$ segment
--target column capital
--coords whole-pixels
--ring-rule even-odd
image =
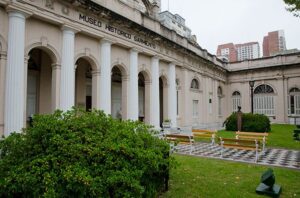
[[[100,76],[101,75],[101,71],[99,70],[92,70],[91,74],[93,75],[91,76]]]
[[[108,44],[113,45],[111,44],[117,43],[115,41],[110,39],[104,38],[103,37],[100,41],[100,44]]]
[[[156,59],[161,60],[162,58],[163,57],[157,54],[156,54],[152,56],[152,59]]]
[[[8,60],[7,59],[7,52],[1,51],[0,54],[0,59]]]
[[[27,65],[30,58],[30,56],[26,55],[24,55],[24,61],[25,65]]]
[[[63,25],[61,26],[61,30],[62,30],[71,34],[77,34],[75,33],[80,32],[80,30],[74,27],[67,25]]]
[[[176,66],[177,65],[176,62],[171,62],[170,61],[169,66],[174,66],[172,65]]]
[[[146,80],[144,81],[145,85],[151,85],[152,84],[152,80]]]
[[[26,11],[20,10],[18,10],[18,9],[11,6],[7,6],[6,9],[6,10],[8,13],[9,17],[17,17],[23,19],[25,19],[31,16],[33,14],[31,13]]]
[[[55,63],[51,64],[51,66],[52,70],[56,70],[61,69],[61,65],[57,63]]]
[[[140,49],[133,47],[135,48],[131,48],[129,51],[132,53],[138,53],[142,52],[142,50],[138,50]]]
[[[128,76],[130,75],[122,75],[122,81],[128,81],[130,77]]]

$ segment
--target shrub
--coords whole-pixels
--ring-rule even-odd
[[[100,111],[86,112],[74,109],[65,113],[58,111],[51,115],[40,115],[34,116],[32,127],[26,129],[21,133],[14,133],[0,142],[1,155],[0,166],[0,197],[117,197],[155,197],[163,186],[165,177],[170,167],[171,158],[167,157],[169,152],[169,144],[152,136],[149,132],[149,127],[139,122],[124,121],[124,122],[113,119]]]
[[[260,114],[243,113],[242,118],[242,131],[255,132],[269,132],[271,128],[270,127],[270,121],[268,117],[264,115]],[[225,120],[226,130],[231,131],[237,131],[237,113],[233,113]]]

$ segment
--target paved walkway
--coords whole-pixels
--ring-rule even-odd
[[[223,158],[221,158],[221,147],[217,145],[212,145],[208,143],[200,143],[195,143],[193,148],[193,152],[190,154],[190,145],[177,145],[175,148],[175,152],[180,154],[199,156],[213,158],[223,159],[227,160],[244,162],[251,163],[255,163],[255,151],[237,150],[238,149],[225,148],[223,151]],[[266,148],[266,150],[260,153],[259,158],[257,164],[259,164],[275,166],[291,168],[300,170],[300,151],[293,150],[277,149]]]

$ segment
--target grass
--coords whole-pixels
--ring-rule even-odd
[[[277,124],[273,124],[271,127],[271,131],[269,134],[267,141],[267,147],[282,148],[289,149],[293,149],[300,150],[300,142],[293,139],[293,131],[296,127],[293,125]],[[235,138],[235,133],[231,131],[225,131],[223,130],[218,132],[218,136],[220,137],[229,138]]]
[[[200,197],[209,198],[243,198],[266,197],[255,194],[255,190],[260,181],[261,173],[269,168],[266,166],[256,165],[212,159],[178,155],[174,155],[176,160],[179,164],[176,169],[171,170],[169,191],[162,195],[161,198],[182,198],[186,197],[191,198],[196,198]],[[278,168],[273,168],[276,178],[276,184],[281,185],[283,190],[280,198],[290,197],[293,198],[300,197],[300,171],[290,169]]]

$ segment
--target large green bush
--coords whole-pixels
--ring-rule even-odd
[[[270,121],[268,117],[264,115],[260,114],[243,113],[242,118],[242,131],[249,132],[269,132],[271,128],[270,125]],[[237,131],[237,113],[233,113],[225,120],[226,130],[231,131]]]
[[[141,123],[128,121],[122,122],[112,118],[99,111],[86,112],[79,110],[73,110],[66,113],[58,111],[52,115],[39,115],[34,117],[33,126],[24,130],[21,134],[14,133],[0,142],[1,155],[0,166],[0,197],[155,197],[163,187],[165,176],[168,172],[171,160],[168,156],[169,148],[168,144],[151,135],[147,126]]]

